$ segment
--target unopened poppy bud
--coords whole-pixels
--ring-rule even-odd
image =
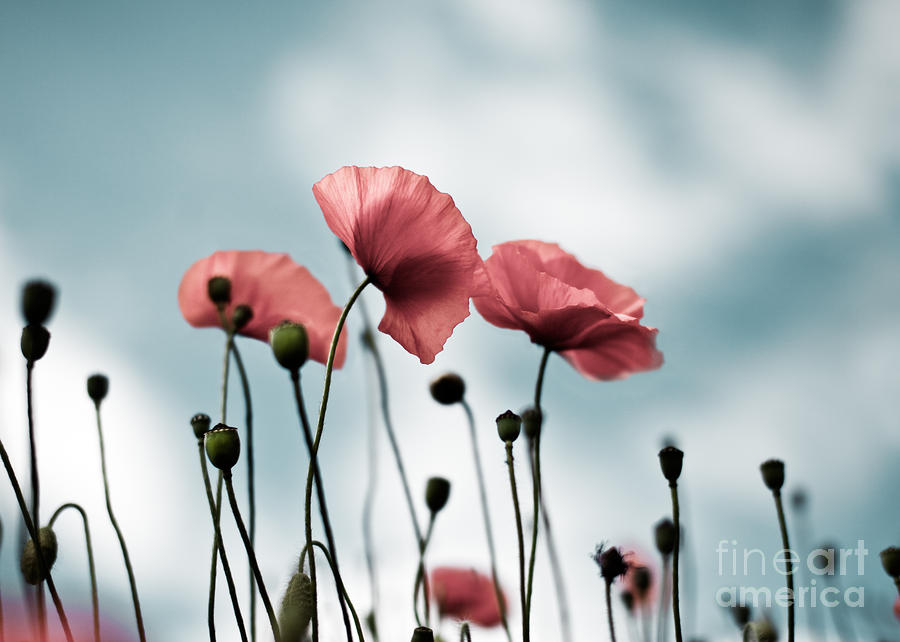
[[[751,612],[749,607],[745,605],[739,605],[734,607],[733,608],[733,616],[737,624],[742,627],[750,621]]]
[[[656,546],[659,552],[664,556],[671,555],[675,547],[676,530],[673,522],[670,519],[666,518],[657,523],[655,530],[655,536]]]
[[[201,439],[208,432],[210,428],[211,421],[209,416],[203,413],[197,413],[191,418],[190,422],[195,435],[197,439]]]
[[[235,331],[239,331],[248,324],[253,317],[253,312],[251,307],[245,303],[240,305],[236,306],[232,314],[232,324]]]
[[[635,566],[632,571],[634,575],[634,585],[637,596],[643,598],[648,592],[652,582],[652,576],[650,571],[647,567],[641,566]]]
[[[665,478],[672,484],[676,483],[682,471],[684,453],[679,449],[673,446],[665,446],[659,453],[659,458],[662,472]]]
[[[628,570],[628,565],[618,547],[612,547],[606,548],[603,544],[596,548],[593,558],[600,568],[601,576],[608,582],[612,582],[618,577],[624,575]]]
[[[286,321],[271,329],[269,337],[274,356],[280,365],[292,372],[298,371],[301,366],[306,362],[309,352],[309,344],[308,337],[305,327],[301,324]]]
[[[284,594],[278,619],[282,640],[303,640],[303,635],[311,620],[315,606],[312,583],[308,575],[302,572],[297,572],[291,578]]]
[[[41,579],[46,579],[47,574],[41,575],[41,564],[33,541],[30,537],[25,543],[20,563],[20,567],[24,578],[29,585],[37,585]],[[57,558],[58,548],[57,540],[54,531],[49,527],[41,527],[38,532],[38,540],[40,544],[46,566],[46,571],[50,571]]]
[[[26,283],[22,292],[22,313],[28,325],[42,325],[47,322],[53,311],[56,293],[54,286],[43,280],[34,280]]]
[[[880,555],[883,566],[887,574],[893,578],[897,579],[900,575],[900,548],[894,547],[890,547],[881,551]]]
[[[446,405],[451,405],[462,401],[465,391],[465,384],[463,379],[458,375],[454,373],[446,373],[432,381],[430,385],[430,391],[433,398],[439,403]]]
[[[88,377],[86,386],[89,397],[93,400],[95,404],[100,404],[108,393],[109,387],[109,381],[106,376],[98,373]]]
[[[512,442],[516,440],[520,433],[521,427],[521,417],[510,410],[508,410],[497,417],[496,421],[498,433],[502,441],[507,442]]]
[[[222,276],[214,276],[208,280],[208,295],[211,301],[217,305],[225,305],[231,302],[231,281],[228,277]]]
[[[743,633],[743,638],[744,642],[775,642],[779,639],[777,633],[771,622],[766,619],[749,622],[744,628]]]
[[[219,423],[211,430],[206,433],[205,442],[206,451],[210,461],[216,468],[226,471],[231,469],[237,463],[240,453],[240,441],[238,432],[235,428]]]
[[[632,591],[624,590],[621,595],[622,601],[626,611],[630,613],[633,612],[634,604],[634,596]]]
[[[434,642],[434,636],[433,632],[430,628],[426,627],[417,627],[414,631],[412,635],[411,642]]]
[[[522,421],[525,434],[528,439],[534,439],[538,437],[540,433],[542,425],[542,416],[540,411],[534,408],[528,408],[522,412]]]
[[[425,494],[426,503],[431,513],[438,513],[447,503],[449,496],[451,487],[450,483],[447,479],[440,477],[432,477],[427,480]]]
[[[49,331],[43,326],[39,325],[29,325],[23,328],[20,345],[22,353],[26,360],[33,363],[40,359],[45,355],[49,345],[50,335]]]
[[[791,495],[791,504],[794,509],[798,512],[804,510],[807,504],[808,498],[806,492],[802,489],[796,489]]]
[[[784,463],[779,460],[771,459],[761,464],[760,468],[765,485],[774,492],[779,492],[783,486],[785,479]]]

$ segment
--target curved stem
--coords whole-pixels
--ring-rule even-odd
[[[507,636],[508,642],[513,642],[507,619],[506,606],[499,583],[497,571],[496,556],[492,532],[492,528],[487,500],[486,489],[481,458],[476,436],[474,415],[467,401],[463,399],[461,404],[467,416],[478,482],[484,523],[490,558],[492,579],[501,618],[501,622]]]
[[[318,463],[317,461],[314,467],[314,478],[320,514],[334,565],[335,573],[339,574],[335,542],[331,523],[327,507],[324,488]],[[302,395],[299,370],[290,373],[299,417],[308,451],[311,455],[313,448],[313,438]],[[352,642],[352,634],[349,616],[342,592],[337,588],[338,598],[344,621],[348,642]]]
[[[27,416],[29,438],[31,495],[31,514],[36,526],[40,528],[39,508],[40,504],[40,487],[33,413],[33,399],[32,376],[35,362],[29,359],[26,363],[26,382]],[[39,640],[44,641],[47,636],[47,627],[45,603],[43,585],[43,581],[39,580],[35,588],[38,634]]]
[[[218,488],[218,499],[213,496],[204,449],[204,439],[198,439],[198,451],[203,479],[210,512],[214,528],[214,538],[211,573],[211,597],[208,608],[208,622],[211,642],[215,641],[214,595],[215,575],[217,564],[217,557],[221,557],[222,564],[226,579],[232,604],[242,641],[247,642],[247,635],[237,596],[233,577],[221,535],[220,526],[222,483],[222,474],[219,475]]]
[[[319,540],[314,540],[310,543],[321,550],[329,564],[331,571],[339,590],[340,590],[351,612],[359,642],[365,642],[365,638],[363,634],[363,629],[356,610],[351,600],[340,575],[336,572],[337,570],[332,557],[325,546]],[[304,546],[303,550],[300,557],[300,565],[302,566],[308,547]]]
[[[667,601],[666,597],[668,590],[669,571],[670,559],[668,555],[663,555],[662,569],[661,574],[659,601],[659,611],[657,621],[657,642],[665,642],[667,629],[666,624],[666,607]]]
[[[473,642],[471,637],[470,628],[468,622],[463,622],[460,628],[460,642]]]
[[[522,521],[516,485],[513,461],[513,442],[506,440],[505,445],[507,457],[507,465],[508,469],[513,503],[515,514],[519,556],[520,596],[522,612],[523,642],[530,642],[529,629],[529,622],[526,612],[527,603],[526,598],[526,584],[524,543]]]
[[[792,553],[790,548],[783,505],[780,491],[773,491],[781,534],[785,560],[785,571],[787,578],[788,606],[788,642],[794,642],[795,615],[794,606],[794,591],[792,561],[791,558]]]
[[[261,597],[268,615],[274,636],[276,642],[281,642],[280,631],[258,564],[256,556],[239,510],[234,491],[231,470],[223,471],[223,475],[231,509],[242,540],[246,550],[249,562],[255,575]]]
[[[115,517],[111,504],[105,460],[105,452],[100,413],[100,404],[95,402],[95,407],[101,459],[101,465],[104,487],[105,498],[108,515],[115,531],[119,542],[127,572],[134,607],[137,627],[140,641],[146,642],[142,614],[134,574],[124,536]]]
[[[251,542],[255,548],[256,518],[255,484],[254,446],[253,431],[253,413],[249,382],[239,350],[236,343],[231,341],[231,351],[235,360],[241,384],[245,407],[245,421],[247,441],[246,451],[248,483],[249,512],[248,516],[249,528],[249,535]],[[256,586],[252,571],[249,571],[250,611],[250,638],[255,642],[256,638]]]
[[[676,642],[682,642],[681,618],[680,614],[679,593],[679,553],[681,536],[680,529],[680,517],[677,490],[677,483],[670,481],[671,496],[673,508],[673,521],[675,533],[673,556],[672,580],[673,606]]]
[[[39,544],[37,531],[29,513],[22,491],[2,440],[0,440],[0,455],[16,497],[26,528],[35,548],[41,575],[46,578],[47,585],[65,635],[68,642],[74,642],[68,620],[54,583],[51,573],[44,556],[42,548]]]
[[[49,521],[49,526],[52,527],[60,514],[66,509],[72,509],[77,511],[80,515],[82,519],[85,539],[91,589],[92,609],[95,642],[100,642],[101,636],[99,615],[98,594],[97,584],[93,552],[87,514],[80,505],[73,503],[67,503],[62,505],[54,512]]]
[[[432,512],[424,539],[419,542],[419,563],[414,584],[413,601],[413,605],[414,613],[418,626],[423,626],[422,621],[424,620],[424,626],[428,626],[429,621],[430,607],[425,565],[425,553],[431,538],[436,517],[436,513]],[[419,589],[424,584],[423,591],[425,615],[421,620],[418,613],[418,599]]]
[[[616,642],[615,630],[614,628],[613,613],[611,599],[611,581],[605,581],[605,592],[609,626],[610,630],[611,641]]]

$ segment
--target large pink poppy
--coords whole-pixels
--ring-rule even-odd
[[[655,346],[657,329],[640,325],[644,300],[628,287],[614,282],[599,271],[585,267],[556,244],[533,240],[507,242],[493,247],[493,255],[483,263],[491,293],[473,298],[477,309],[487,321],[497,326],[525,331],[534,342],[557,352],[582,374],[591,379],[610,380],[623,378],[633,373],[660,367],[664,359]]]
[[[194,327],[221,327],[217,309],[208,296],[208,280],[215,276],[225,276],[231,280],[231,301],[226,308],[226,317],[230,318],[235,305],[248,304],[254,312],[251,321],[238,332],[243,335],[268,342],[270,329],[286,320],[305,325],[309,340],[309,357],[321,363],[326,363],[332,337],[341,312],[340,308],[334,305],[327,290],[306,268],[297,264],[286,254],[261,251],[232,251],[216,252],[190,266],[183,277],[178,292],[179,307],[185,319]],[[342,366],[346,351],[346,334],[342,333],[333,365],[338,368]]]
[[[430,583],[430,590],[432,598],[436,604],[441,618],[446,616],[469,621],[482,627],[492,627],[501,624],[501,615],[496,593],[492,579],[472,569],[449,567],[437,567],[431,572]]]
[[[469,315],[469,300],[481,282],[477,275],[483,269],[472,231],[449,195],[436,190],[426,177],[399,167],[381,168],[348,166],[328,175],[313,186],[313,192],[329,227],[344,243],[364,271],[384,294],[387,307],[378,329],[388,334],[423,363],[431,363],[457,325]]]

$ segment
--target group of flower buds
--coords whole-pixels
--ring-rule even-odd
[[[27,282],[22,291],[22,311],[26,324],[22,332],[20,344],[22,353],[30,367],[44,356],[49,346],[50,334],[44,325],[52,314],[56,297],[55,288],[45,281],[36,280]]]

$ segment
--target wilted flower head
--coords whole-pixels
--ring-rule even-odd
[[[378,168],[348,166],[328,175],[313,186],[313,192],[329,227],[342,241],[369,278],[384,293],[386,305],[385,314],[378,327],[425,363],[431,363],[455,327],[469,315],[469,300],[481,283],[477,275],[484,269],[472,231],[449,195],[436,190],[426,177],[399,167]]]
[[[243,335],[268,342],[270,329],[285,321],[302,324],[309,336],[309,357],[326,364],[330,343],[342,309],[334,305],[327,290],[306,268],[297,264],[286,254],[261,251],[218,251],[189,267],[181,281],[178,293],[179,306],[185,319],[194,327],[221,327],[218,311],[209,294],[209,280],[214,277],[227,277],[231,282],[230,301],[225,307],[226,318],[230,320],[235,308],[242,305],[248,305],[253,315],[238,332]],[[341,367],[346,353],[346,338],[342,335],[335,357],[335,367]]]
[[[493,580],[487,576],[470,569],[450,567],[438,567],[431,572],[430,585],[431,596],[437,606],[440,615],[467,620],[482,627],[492,627],[501,624],[501,615]]]
[[[597,270],[587,268],[555,244],[532,240],[508,242],[494,246],[492,255],[484,263],[489,292],[473,299],[478,310],[487,321],[497,326],[525,331],[533,342],[558,352],[583,375],[591,379],[610,380],[623,378],[633,373],[661,367],[663,356],[655,347],[657,330],[640,324],[644,301],[630,288],[616,283]]]
[[[609,583],[613,582],[619,577],[626,574],[629,567],[628,563],[619,548],[615,547],[607,547],[603,544],[597,546],[592,557],[600,568],[601,577]]]

